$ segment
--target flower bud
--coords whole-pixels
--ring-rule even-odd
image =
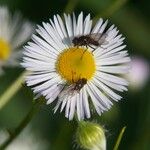
[[[78,129],[77,127],[76,137],[76,141],[79,146],[84,149],[93,150],[106,150],[106,140],[104,132],[104,129],[99,125],[95,123],[82,121],[79,124]]]

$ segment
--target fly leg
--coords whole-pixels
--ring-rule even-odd
[[[93,49],[92,52],[92,53],[97,49],[91,46],[90,44],[89,47]]]
[[[88,45],[86,45],[86,49],[84,50],[82,55],[81,58],[82,60],[83,56],[88,49]]]

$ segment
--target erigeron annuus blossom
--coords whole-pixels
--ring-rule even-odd
[[[126,91],[128,83],[121,75],[126,74],[129,69],[128,63],[130,60],[127,51],[123,49],[127,46],[123,44],[124,37],[119,33],[118,29],[113,25],[107,28],[108,21],[104,21],[101,17],[93,28],[92,25],[92,21],[90,18],[90,14],[83,18],[83,13],[81,12],[76,20],[74,13],[73,16],[64,14],[64,23],[59,15],[54,15],[54,19],[47,23],[43,23],[43,25],[38,27],[36,31],[38,35],[33,34],[32,38],[33,42],[28,42],[28,44],[25,48],[22,66],[23,65],[28,70],[32,73],[26,77],[27,85],[32,87],[34,93],[45,96],[48,105],[49,104],[56,100],[57,102],[56,106],[53,110],[57,111],[60,107],[60,111],[65,111],[65,115],[70,121],[74,116],[76,113],[78,118],[80,120],[91,117],[90,107],[92,104],[99,115],[105,111],[109,110],[113,104],[112,101],[117,101],[121,99],[121,96],[116,93]],[[73,43],[73,39],[84,35],[97,34],[106,35],[105,43],[98,46],[91,45],[75,46]],[[83,78],[88,82],[81,83]]]
[[[8,7],[0,6],[0,75],[3,71],[3,67],[8,66],[14,66],[19,65],[19,58],[21,58],[21,47],[30,37],[32,33],[33,29],[32,24],[31,25],[28,21],[22,20],[21,15],[18,13],[12,16],[7,8]]]

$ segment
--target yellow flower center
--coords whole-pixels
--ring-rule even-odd
[[[91,79],[94,73],[96,68],[94,58],[92,53],[87,50],[89,49],[75,47],[71,47],[73,48],[66,49],[59,55],[56,64],[56,68],[58,72],[61,76],[63,78],[68,82],[71,83],[73,83],[77,81],[82,78],[89,80]]]
[[[10,54],[10,46],[7,42],[0,38],[0,60],[7,60],[9,58]]]

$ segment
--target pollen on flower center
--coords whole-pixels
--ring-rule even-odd
[[[7,42],[0,38],[0,60],[7,60],[10,55],[10,46]]]
[[[59,55],[56,64],[56,68],[58,72],[61,76],[63,78],[68,82],[71,83],[75,82],[82,78],[86,78],[87,80],[91,79],[94,74],[96,68],[94,58],[92,53],[87,50],[89,49],[75,47],[71,47],[73,48],[66,49]]]

